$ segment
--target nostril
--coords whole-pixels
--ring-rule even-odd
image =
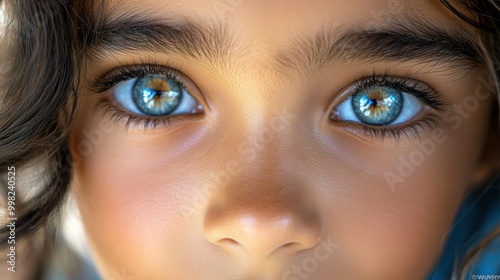
[[[282,253],[280,252],[295,251],[299,251],[301,246],[299,243],[295,242],[290,242],[279,246],[272,251],[270,255],[277,254]]]
[[[241,244],[235,240],[231,238],[224,238],[219,241],[219,242],[225,245],[230,246],[241,246]]]
[[[304,214],[305,210],[295,211],[286,211],[282,209],[272,209],[267,212],[261,209],[256,210],[247,205],[245,209],[239,209],[231,211],[214,206],[207,211],[204,222],[204,230],[207,240],[211,243],[219,247],[231,255],[241,255],[259,257],[267,257],[272,254],[275,256],[280,256],[291,255],[303,250],[314,247],[317,243],[321,232],[320,225],[317,215],[313,215],[315,221],[311,222],[311,216],[308,211]]]
[[[235,251],[241,249],[242,247],[241,243],[231,238],[224,238],[220,240],[218,242],[221,246],[231,250],[231,251]]]
[[[291,242],[287,243],[277,248],[276,250],[287,250],[292,249],[297,246],[299,246],[299,243],[295,242]]]

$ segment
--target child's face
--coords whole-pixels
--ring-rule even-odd
[[[115,6],[108,0],[109,21],[136,15],[152,24],[179,26],[180,33],[166,26],[141,28],[136,24],[120,24],[114,32],[103,32],[106,40],[88,57],[87,82],[106,78],[111,70],[126,66],[154,64],[159,67],[136,67],[124,80],[151,73],[140,82],[122,82],[101,94],[85,93],[72,137],[76,169],[73,191],[78,201],[95,260],[104,279],[423,279],[437,260],[464,194],[479,178],[484,166],[482,158],[488,136],[493,97],[488,96],[487,71],[473,65],[474,56],[463,43],[457,45],[433,33],[446,31],[454,38],[471,30],[435,1],[357,0],[274,1],[262,0],[178,1],[154,0],[126,0]],[[179,104],[181,116],[148,117],[148,121],[161,120],[155,128],[144,129],[145,119],[136,124],[136,117],[149,112],[166,113]],[[162,76],[168,67],[175,69],[169,78],[181,80],[188,93],[179,90],[177,82]],[[148,89],[157,95],[147,103],[142,95]],[[121,30],[138,42],[117,36]],[[129,128],[125,129],[129,117],[122,114],[133,115]],[[129,113],[124,100],[136,111]],[[427,30],[418,24],[435,26]],[[187,26],[197,29],[188,33]]]

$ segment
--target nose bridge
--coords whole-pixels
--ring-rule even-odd
[[[242,111],[231,119],[231,134],[228,146],[231,146],[236,149],[235,159],[245,163],[247,168],[256,169],[261,169],[258,171],[272,176],[279,174],[281,168],[293,154],[284,154],[285,148],[291,146],[296,146],[293,142],[299,140],[291,135],[295,131],[294,116],[286,107],[278,108],[266,108],[263,106],[251,106],[247,104]]]
[[[275,69],[268,65],[273,61],[273,54],[265,54],[261,47],[257,46],[254,51],[250,51],[248,61],[249,66],[238,71],[235,77],[241,83],[233,84],[226,90],[231,93],[224,97],[226,102],[220,104],[219,119],[227,134],[225,138],[229,140],[229,145],[238,148],[236,158],[243,156],[242,160],[257,162],[264,164],[277,160],[283,159],[279,150],[299,139],[290,136],[296,129],[298,116],[292,110],[296,106],[290,99],[290,92],[294,89],[289,84],[289,80],[281,75],[275,74]],[[255,69],[253,72],[247,69]]]
[[[203,219],[205,236],[213,244],[232,253],[238,252],[266,258],[274,253],[289,254],[315,246],[320,239],[321,231],[320,216],[312,197],[308,193],[308,186],[304,179],[303,168],[295,158],[294,153],[284,153],[297,147],[300,138],[293,134],[301,130],[297,128],[301,123],[295,115],[287,107],[289,96],[284,95],[284,87],[274,86],[265,87],[273,83],[262,83],[256,78],[254,83],[247,83],[248,87],[239,88],[231,98],[231,102],[237,102],[237,110],[219,112],[218,123],[223,128],[215,130],[224,134],[217,150],[212,151],[219,162],[218,166],[225,166],[218,177],[215,195],[211,196],[206,206]],[[273,91],[274,95],[266,94]]]
[[[226,141],[221,147],[220,152],[223,158],[234,163],[232,172],[224,172],[232,174],[223,189],[221,198],[232,198],[232,201],[228,201],[228,205],[235,201],[239,201],[241,207],[259,204],[256,210],[269,213],[282,211],[292,205],[297,205],[300,191],[299,176],[301,167],[292,165],[294,155],[289,152],[291,147],[298,146],[293,142],[298,139],[290,135],[294,125],[293,116],[286,108],[277,109],[260,106],[253,106],[247,102],[247,106],[232,118],[229,118],[230,133],[226,133]],[[228,148],[231,156],[227,158]]]
[[[319,214],[307,194],[307,187],[300,173],[300,166],[291,166],[290,154],[281,153],[281,147],[286,142],[290,119],[285,112],[281,116],[276,114],[258,119],[254,119],[251,125],[246,126],[230,137],[236,143],[227,145],[239,148],[229,159],[239,165],[237,174],[227,177],[225,184],[219,185],[217,195],[211,198],[208,204],[204,218],[204,228],[207,239],[214,244],[226,250],[244,252],[263,257],[268,256],[276,252],[286,252],[290,254],[316,245],[321,235],[321,227]]]
[[[219,206],[232,211],[236,215],[245,216],[249,214],[260,217],[260,220],[268,222],[292,215],[299,215],[303,210],[301,201],[304,197],[301,194],[301,190],[297,183],[292,181],[291,176],[287,177],[284,172],[278,171],[277,167],[271,164],[267,164],[262,166],[255,166],[251,169],[246,170],[224,187],[220,194],[221,198],[215,201]]]

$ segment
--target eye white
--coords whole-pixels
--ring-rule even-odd
[[[419,114],[422,110],[424,106],[422,102],[418,98],[413,95],[408,93],[402,92],[403,96],[403,101],[402,108],[401,112],[397,118],[392,122],[388,125],[394,125],[404,123],[409,121]],[[339,120],[344,121],[356,122],[357,123],[364,124],[357,116],[353,108],[352,103],[352,96],[337,106],[336,111]]]
[[[117,103],[125,109],[135,114],[148,116],[138,108],[133,99],[132,92],[133,94],[133,88],[138,78],[134,78],[118,83],[113,87],[112,92],[114,98]],[[185,89],[181,87],[182,91],[182,100],[178,107],[172,112],[167,115],[173,115],[193,113],[197,110],[199,106],[197,102]]]

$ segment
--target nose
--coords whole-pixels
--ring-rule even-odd
[[[322,237],[321,216],[317,193],[310,184],[309,174],[305,170],[294,149],[300,149],[295,133],[302,130],[295,129],[291,120],[295,116],[273,117],[263,109],[251,105],[257,104],[249,101],[249,109],[243,112],[261,112],[261,114],[242,115],[238,122],[228,117],[228,126],[234,126],[234,133],[224,137],[227,149],[222,153],[214,154],[213,180],[209,198],[203,209],[203,228],[206,239],[210,242],[231,255],[258,260],[270,257],[282,257],[291,256],[301,251],[316,247]],[[247,122],[242,125],[240,120],[252,120]],[[269,132],[264,135],[263,131]]]
[[[318,244],[321,235],[319,217],[313,208],[307,208],[300,200],[300,195],[272,188],[258,187],[243,184],[238,187],[228,188],[223,195],[224,199],[219,200],[215,199],[210,203],[204,218],[204,229],[207,240],[230,253],[243,253],[258,257],[268,257],[272,255],[291,255],[302,250],[314,247]]]

